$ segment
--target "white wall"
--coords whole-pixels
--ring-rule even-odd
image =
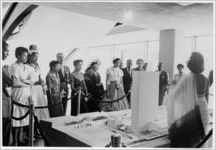
[[[149,53],[146,55],[146,45],[142,42],[134,44],[116,45],[114,48],[112,45],[108,46],[100,46],[96,48],[85,48],[90,46],[134,42],[159,39],[159,31],[147,30],[140,31],[108,36],[105,35],[114,27],[115,22],[105,20],[60,10],[40,6],[36,9],[34,11],[31,17],[22,32],[12,38],[8,41],[10,45],[10,56],[5,63],[10,64],[15,61],[14,52],[15,48],[19,46],[23,46],[27,47],[31,44],[37,44],[40,50],[39,63],[42,73],[42,77],[45,77],[49,69],[49,61],[56,59],[56,53],[59,52],[69,53],[71,49],[77,47],[83,49],[77,53],[68,63],[73,71],[73,59],[80,58],[84,60],[83,72],[85,69],[94,58],[100,58],[102,62],[100,73],[104,76],[106,70],[108,67],[112,66],[112,61],[113,57],[122,57],[120,52],[124,51],[126,53],[124,56],[124,66],[127,58],[132,58],[133,60],[134,67],[136,66],[135,62],[137,58],[144,58],[144,60],[149,62],[149,70],[155,70],[158,62],[159,50],[159,41],[150,42],[148,47]],[[211,44],[212,40],[205,42],[200,41],[198,37],[197,43],[201,43],[197,47],[197,51],[201,51],[205,53],[206,67],[206,75],[213,66],[213,55],[212,57],[213,49]],[[188,50],[188,57],[192,50],[191,41],[187,39],[185,48]],[[189,58],[185,57],[184,62]],[[105,77],[102,78],[105,80]]]
[[[45,77],[49,69],[48,65],[50,61],[56,59],[56,52],[63,52],[66,54],[75,47],[80,47],[101,39],[113,25],[114,23],[112,22],[86,16],[75,14],[70,13],[65,11],[61,11],[56,9],[52,9],[44,7],[38,7],[33,13],[31,17],[23,30],[18,34],[12,38],[8,40],[10,47],[10,55],[8,59],[4,62],[10,64],[15,61],[14,51],[16,47],[21,46],[29,47],[30,44],[37,44],[40,50],[39,63],[40,64],[43,77]]]

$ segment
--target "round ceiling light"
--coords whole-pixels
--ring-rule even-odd
[[[132,11],[130,10],[129,10],[125,12],[124,15],[124,19],[128,21],[132,20],[134,15]]]

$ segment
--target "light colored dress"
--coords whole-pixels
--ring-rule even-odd
[[[184,74],[182,74],[178,73],[174,75],[174,80],[176,84],[184,77]]]
[[[28,68],[26,64],[23,64],[13,63],[10,69],[10,74],[13,81],[13,85],[11,93],[11,96],[12,100],[25,105],[29,105],[29,98],[31,93],[30,90],[30,86],[27,86],[24,82],[23,84],[23,80],[31,80],[30,78],[30,74]],[[24,116],[28,110],[28,108],[20,107],[16,105],[14,105],[13,108],[13,116],[18,118]],[[15,127],[20,127],[29,125],[29,114],[27,117],[21,120],[12,120],[12,126]]]
[[[113,68],[109,68],[106,73],[107,75],[108,86],[107,89],[107,95],[106,99],[113,100],[119,99],[125,95],[123,88],[122,79],[123,75],[123,71],[119,68],[117,68],[111,67]],[[107,110],[105,109],[104,111],[113,111],[127,109],[129,108],[128,102],[126,97],[125,96],[122,100],[115,102],[109,104],[107,108]]]
[[[32,96],[34,101],[34,105],[35,107],[38,106],[46,106],[48,105],[47,100],[47,98],[43,91],[42,85],[38,84],[34,84],[34,86],[32,86]],[[39,66],[35,65],[32,65],[28,64],[27,66],[29,67],[30,75],[32,79],[33,82],[35,83],[39,81],[40,77],[40,71]],[[49,113],[47,108],[42,108],[44,109],[35,109],[35,112],[39,120],[47,118],[49,118]]]
[[[208,124],[208,112],[207,101],[205,97],[206,96],[203,96],[199,95],[199,91],[197,89],[198,86],[195,75],[191,73],[187,75],[178,83],[176,88],[169,92],[169,95],[167,95],[165,103],[166,103],[167,107],[168,124],[169,132],[169,137],[171,141],[171,145],[178,147],[193,147],[199,143],[206,133]]]

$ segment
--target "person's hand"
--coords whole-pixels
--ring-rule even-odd
[[[68,83],[64,82],[60,84],[62,90],[63,89],[67,89],[67,84]]]
[[[27,85],[33,85],[34,83],[28,80],[20,79],[21,82]]]
[[[43,92],[46,96],[47,93],[46,90],[47,92],[47,88],[45,84],[43,87],[42,85]]]
[[[97,84],[95,85],[97,86],[101,86],[102,84],[102,82],[101,82]]]
[[[108,97],[109,99],[110,95],[110,91],[109,93],[107,89],[106,93],[106,97]]]
[[[40,78],[38,82],[41,84],[39,85],[45,86],[46,85],[44,80],[43,80]]]
[[[60,93],[61,98],[62,97],[66,97],[64,96],[68,93],[64,90],[63,89]]]
[[[88,102],[89,98],[87,97],[84,98],[85,102]]]
[[[119,89],[121,85],[118,83],[116,85],[117,90],[118,89]]]
[[[176,85],[176,81],[174,79],[171,83],[172,85]]]

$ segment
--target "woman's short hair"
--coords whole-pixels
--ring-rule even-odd
[[[33,52],[28,54],[28,58],[26,63],[29,64],[30,63],[33,56],[39,54],[38,52]]]
[[[203,72],[204,70],[204,59],[202,54],[198,52],[193,52],[190,57],[189,62],[188,60],[187,66],[191,72],[195,73],[193,74],[198,74]]]
[[[17,47],[15,51],[15,55],[17,59],[18,57],[19,56],[20,56],[24,53],[28,53],[28,49],[24,47]]]
[[[121,60],[120,58],[116,58],[113,60],[113,64],[114,64],[118,61],[122,61]]]
[[[73,65],[75,66],[79,63],[84,61],[82,59],[78,59],[73,61]]]
[[[138,59],[137,59],[136,63],[138,64],[139,61],[142,61],[144,64],[144,60],[140,58]]]
[[[90,67],[92,67],[96,64],[98,64],[98,62],[92,62],[90,65]]]
[[[51,61],[49,64],[50,69],[54,67],[60,63],[57,61]]]
[[[183,64],[179,64],[178,63],[177,68],[184,68],[184,65]]]

